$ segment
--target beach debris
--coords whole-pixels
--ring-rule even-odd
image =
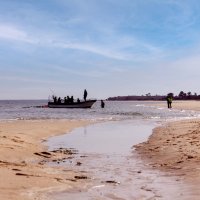
[[[79,176],[74,176],[75,179],[88,179],[88,177],[83,175]]]
[[[104,181],[101,183],[106,183],[118,185],[120,184],[120,182],[113,180],[106,180],[108,181]]]
[[[183,160],[181,160],[179,161],[175,162],[178,164],[184,162]]]
[[[46,151],[45,153],[43,152],[39,152],[41,153],[36,152],[33,154],[44,157],[45,158],[50,158],[49,153],[48,155]],[[50,155],[51,155],[51,154],[50,153]]]
[[[80,162],[77,162],[76,165],[79,166],[83,163]]]
[[[70,156],[65,159],[73,159],[75,157],[72,156]]]
[[[182,169],[182,167],[177,166],[173,166],[169,168],[171,169],[178,170]]]
[[[44,151],[46,152],[40,152],[43,154],[47,155],[51,155],[51,153]]]
[[[66,158],[60,158],[56,159],[53,159],[52,162],[57,162],[59,164],[61,162],[66,162]]]
[[[11,170],[16,171],[22,171],[19,169],[14,168]]]
[[[39,175],[26,174],[24,173],[17,173],[14,175],[22,176],[31,177],[29,176],[36,177],[43,177]]]
[[[20,163],[14,163],[0,160],[0,167],[1,165],[4,166],[10,165],[15,166],[26,166],[26,165],[25,161],[23,161]]]
[[[14,175],[25,176],[30,176],[27,174],[21,173],[17,173]]]
[[[56,149],[50,152],[57,153],[61,153],[69,155],[76,154],[77,152],[78,151],[74,149],[61,148],[57,149]]]
[[[80,158],[84,158],[89,157],[85,155],[81,155]]]
[[[76,182],[78,180],[72,179],[65,179],[68,181]]]
[[[194,158],[194,156],[190,155],[189,154],[187,158],[190,159]]]

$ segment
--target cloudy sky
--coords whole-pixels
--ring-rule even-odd
[[[88,89],[89,97],[104,98],[121,95],[140,95],[148,93],[155,94],[164,94],[171,92],[178,94],[181,90],[200,93],[200,0],[194,0],[79,0],[0,0],[0,99],[46,99],[50,95],[54,93],[61,96],[72,95],[76,97],[82,97],[84,88]]]

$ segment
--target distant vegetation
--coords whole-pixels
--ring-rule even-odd
[[[181,92],[177,95],[172,94],[174,93],[169,93],[166,95],[151,95],[151,93],[148,93],[144,95],[138,96],[134,95],[130,96],[124,96],[110,97],[106,100],[115,101],[124,101],[139,100],[143,101],[148,100],[161,101],[166,100],[167,95],[172,96],[173,100],[200,100],[200,95],[199,95],[196,93],[193,94],[190,92],[179,91]]]

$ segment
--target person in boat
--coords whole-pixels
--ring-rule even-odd
[[[77,102],[78,103],[80,103],[80,99],[78,97]]]
[[[55,104],[56,102],[57,104],[57,97],[53,95],[52,97]]]
[[[70,101],[70,103],[74,103],[74,99],[73,96],[71,96]]]
[[[101,100],[101,108],[104,108],[105,106],[105,104],[103,100]]]
[[[67,96],[67,103],[70,103],[70,98],[71,97]]]
[[[86,101],[87,95],[88,94],[86,88],[84,91],[84,96],[83,96],[85,101]]]
[[[57,103],[58,102],[60,105],[61,101],[61,97],[58,97]]]

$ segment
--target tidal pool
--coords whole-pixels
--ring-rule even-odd
[[[143,162],[135,151],[133,145],[146,141],[151,134],[153,129],[156,125],[156,123],[151,121],[132,120],[130,121],[118,121],[101,123],[95,124],[80,128],[74,130],[70,133],[50,138],[47,143],[50,151],[59,148],[72,148],[78,150],[78,151],[73,160],[62,164],[73,170],[82,172],[91,178],[93,184],[88,187],[81,187],[71,190],[51,193],[48,199],[61,200],[112,200],[128,200],[165,199],[184,199],[181,189],[184,185],[180,179],[169,174],[163,173],[156,170],[152,170],[148,165]],[[79,166],[75,165],[78,161],[82,164]]]

